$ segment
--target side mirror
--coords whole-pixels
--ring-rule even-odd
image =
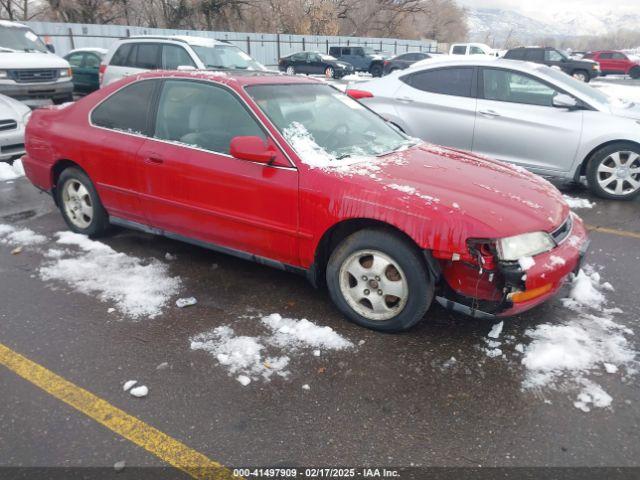
[[[46,44],[46,48],[47,48],[49,52],[54,53],[55,53],[55,49],[54,45],[49,43],[50,44]]]
[[[239,136],[232,138],[230,144],[230,155],[238,159],[267,164],[271,164],[275,160],[276,154],[275,150],[267,146],[262,138],[255,136]]]
[[[552,101],[552,105],[557,108],[577,109],[578,103],[576,99],[570,95],[559,93],[554,97]]]

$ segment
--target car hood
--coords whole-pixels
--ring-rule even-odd
[[[334,61],[336,62],[332,62],[337,66],[340,66],[338,67],[349,69],[347,68],[352,68],[352,65],[346,62],[340,61]]]
[[[621,101],[610,104],[610,109],[612,114],[621,117],[628,118],[634,120],[640,120],[640,104],[634,103],[626,103]]]
[[[64,68],[69,68],[69,63],[65,60],[51,53],[28,52],[0,52],[0,69],[14,69],[31,68],[35,69]]]
[[[462,248],[468,238],[501,238],[534,231],[552,232],[569,216],[569,208],[559,191],[547,181],[521,168],[453,149],[423,143],[406,150],[380,157],[368,164],[358,164],[336,170],[336,174],[349,177],[349,181],[340,182],[340,216],[375,218],[394,224],[414,238],[430,237],[422,243],[432,246],[440,244],[440,248],[449,247],[453,244]]]
[[[11,118],[17,121],[21,120],[26,113],[30,111],[30,108],[24,104],[16,100],[6,96],[0,94],[0,110],[1,114],[4,118],[1,119],[6,119]]]

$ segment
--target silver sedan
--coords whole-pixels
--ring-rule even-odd
[[[23,103],[6,96],[0,94],[0,161],[10,161],[20,157],[25,154],[24,137],[25,127],[32,110]]]
[[[624,200],[632,198],[640,193],[640,106],[615,99],[557,70],[541,65],[518,61],[483,59],[447,60],[421,62],[410,69],[368,82],[356,84],[347,92],[400,128],[408,134],[436,144],[470,151],[522,166],[538,174],[577,180],[585,176],[592,191],[601,197]]]

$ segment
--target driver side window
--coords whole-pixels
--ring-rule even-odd
[[[196,81],[168,80],[163,87],[158,109],[155,133],[156,138],[185,144],[218,153],[229,154],[231,139],[237,136],[257,136],[266,141],[266,135],[253,117],[235,96],[224,88]]]
[[[483,71],[483,80],[482,84],[483,92],[483,97],[488,100],[526,104],[540,106],[553,106],[553,99],[558,93],[555,89],[529,76],[514,71],[485,68]]]
[[[559,62],[563,60],[563,58],[561,54],[554,50],[548,50],[546,51],[545,52],[545,59],[546,61]]]

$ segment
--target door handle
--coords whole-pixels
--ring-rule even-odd
[[[497,112],[493,110],[489,109],[487,110],[479,110],[478,113],[483,116],[486,117],[491,118],[498,117],[502,116]]]
[[[150,154],[146,159],[146,163],[153,165],[159,165],[164,163],[164,159],[159,156],[160,155],[154,154]]]
[[[396,100],[405,103],[413,103],[414,101],[412,98],[404,96],[400,97],[397,97]]]

